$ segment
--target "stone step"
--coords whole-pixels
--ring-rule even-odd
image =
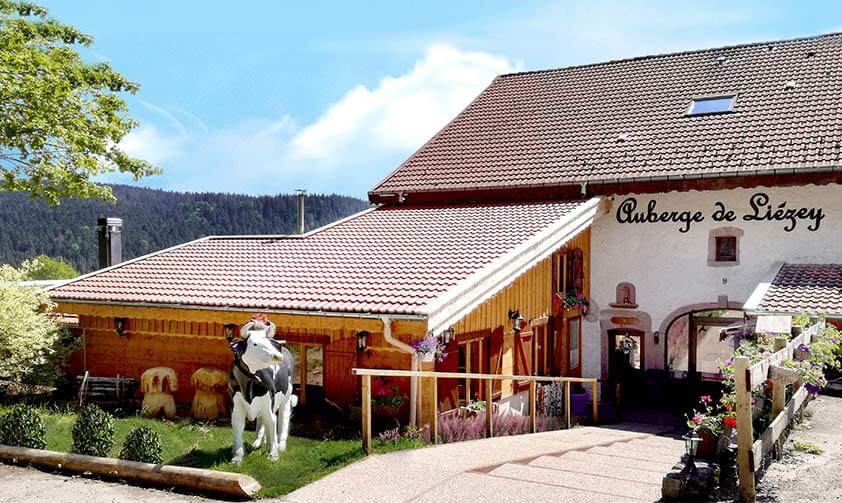
[[[639,438],[631,440],[632,443],[643,443],[662,446],[668,447],[679,446],[683,449],[684,444],[683,440],[669,437],[655,436],[648,436],[644,438]]]
[[[654,472],[664,475],[673,467],[674,462],[643,460],[595,453],[591,451],[572,451],[559,456],[559,459],[569,459],[577,462],[586,463],[590,463],[598,466],[613,467],[625,467]]]
[[[616,443],[609,446],[597,446],[592,448],[587,451],[597,454],[603,454],[611,456],[616,456],[634,459],[663,462],[673,464],[678,460],[675,453],[640,445],[635,445],[627,443]]]
[[[601,476],[622,481],[636,481],[660,485],[666,472],[643,470],[626,466],[607,466],[592,459],[585,461],[562,457],[548,456],[542,456],[530,462],[529,465],[544,468],[569,472]]]
[[[661,495],[661,484],[627,480],[619,481],[617,479],[601,476],[569,472],[519,464],[505,464],[489,472],[489,476],[498,477],[583,490],[618,497],[624,499],[634,499],[644,501],[657,501]]]

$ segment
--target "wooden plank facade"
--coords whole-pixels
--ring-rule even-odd
[[[567,291],[567,265],[572,252],[581,257],[581,291],[588,296],[590,229],[573,238],[563,249],[533,266],[504,289],[483,303],[453,327],[455,336],[449,346],[447,359],[434,365],[423,365],[428,369],[505,374],[540,375],[579,375],[571,365],[570,347],[581,347],[578,333],[571,337],[569,320],[582,316],[578,310],[564,310],[559,292]],[[59,304],[58,312],[78,314],[80,331],[85,340],[84,348],[72,358],[69,373],[76,375],[89,371],[94,376],[125,376],[138,378],[145,369],[157,366],[172,367],[178,375],[179,386],[174,398],[180,402],[191,402],[194,391],[190,382],[191,374],[200,367],[230,368],[232,357],[225,335],[225,324],[243,325],[252,313],[240,311],[64,302]],[[351,375],[351,368],[410,369],[411,355],[388,343],[383,336],[383,323],[379,318],[269,313],[270,318],[276,325],[278,338],[308,349],[322,351],[324,395],[339,405],[349,405],[359,399],[360,380]],[[479,382],[456,383],[451,380],[440,380],[438,391],[439,409],[444,410],[457,406],[459,401],[485,393]],[[407,344],[426,335],[426,320],[393,320],[392,333],[395,338]],[[520,390],[518,383],[496,381],[493,391],[496,397],[504,397]],[[409,395],[409,379],[395,378],[387,382],[372,382],[373,388],[397,385],[402,393]],[[522,331],[516,333],[509,318],[509,310],[518,310],[525,321]],[[361,331],[368,332],[366,349],[358,352],[356,334]],[[125,318],[122,336],[115,329],[115,318]],[[428,390],[419,397],[423,405],[427,402]]]

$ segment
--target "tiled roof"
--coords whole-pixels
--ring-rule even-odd
[[[651,177],[695,178],[726,173],[746,175],[759,171],[837,167],[840,160],[840,96],[842,92],[842,33],[793,40],[761,43],[653,56],[590,65],[498,76],[464,111],[373,190],[372,194],[450,191],[525,186],[560,186],[586,182],[645,181]],[[734,93],[738,96],[732,113],[690,117],[685,115],[693,98]]]
[[[234,308],[373,313],[418,314],[423,306],[527,240],[585,206],[582,201],[553,201],[518,204],[459,205],[446,207],[424,206],[387,206],[361,213],[343,222],[320,229],[301,237],[215,237],[203,239],[96,273],[52,290],[51,295],[56,300],[170,304]]]
[[[842,264],[792,264],[788,263],[783,265],[774,278],[759,303],[758,310],[774,313],[796,313],[803,312],[833,315],[842,315]]]

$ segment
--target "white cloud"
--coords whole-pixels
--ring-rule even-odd
[[[339,161],[358,149],[393,150],[404,151],[417,148],[450,120],[498,74],[513,71],[517,68],[505,58],[481,52],[463,52],[447,45],[433,45],[408,73],[397,77],[385,77],[373,90],[361,85],[354,88],[328,109],[317,121],[301,130],[292,141],[293,155],[303,158]]]
[[[167,123],[170,136],[151,126],[144,126],[129,134],[121,144],[128,152],[164,167],[165,175],[149,182],[179,190],[240,192],[258,194],[286,192],[302,186],[313,192],[333,192],[363,196],[371,187],[461,111],[498,74],[519,69],[503,57],[481,52],[464,52],[449,46],[433,44],[406,74],[384,78],[371,88],[362,85],[354,86],[312,123],[299,126],[294,118],[286,116],[276,120],[247,119],[228,129],[209,129],[198,119],[182,123],[163,108],[144,104]]]
[[[144,125],[126,134],[120,143],[120,147],[131,156],[143,159],[153,164],[160,164],[175,159],[181,155],[185,139],[184,135],[170,135],[163,133],[154,126],[150,125]]]

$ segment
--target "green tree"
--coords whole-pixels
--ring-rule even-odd
[[[39,288],[25,287],[18,283],[28,277],[26,267],[19,269],[6,265],[0,265],[0,378],[20,382],[42,381],[35,374],[43,371],[46,364],[53,362],[56,351],[60,348],[65,330],[50,316],[55,304],[51,302],[47,292]]]
[[[62,259],[55,259],[45,255],[39,255],[33,259],[28,263],[23,264],[23,267],[26,272],[25,275],[27,280],[48,280],[71,279],[80,275],[73,267],[73,266]]]
[[[46,9],[27,2],[0,0],[0,190],[23,191],[54,204],[62,197],[75,196],[113,200],[110,188],[90,181],[92,176],[109,172],[130,173],[136,179],[158,173],[159,169],[145,161],[131,157],[120,148],[119,141],[138,123],[129,116],[126,104],[117,94],[121,92],[136,93],[138,86],[113,70],[107,63],[89,64],[83,61],[73,46],[89,46],[93,39],[75,28],[48,18]]]

